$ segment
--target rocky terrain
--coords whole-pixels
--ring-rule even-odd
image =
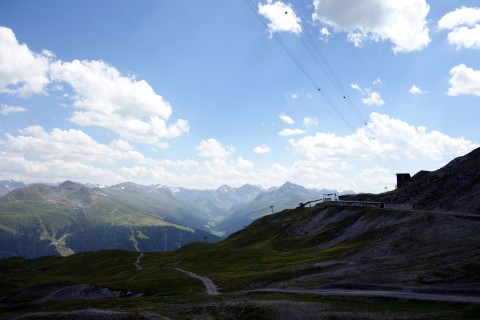
[[[138,252],[106,251],[75,254],[68,257],[47,257],[31,260],[16,258],[0,260],[0,315],[7,319],[297,319],[442,319],[477,319],[480,311],[480,219],[474,199],[478,198],[478,149],[466,156],[456,159],[443,168],[431,173],[420,172],[399,189],[381,195],[360,195],[351,198],[386,202],[400,205],[411,204],[415,209],[388,209],[344,206],[341,201],[321,203],[313,207],[301,206],[264,216],[219,243],[190,243],[172,252],[144,252],[137,246]],[[431,198],[430,193],[442,191],[444,198]]]
[[[378,201],[393,204],[408,204],[413,206],[413,209],[428,210],[451,211],[480,214],[480,147],[467,154],[453,160],[445,166],[435,171],[420,171],[410,178],[401,188],[385,193],[377,195],[369,194],[362,194],[354,195],[344,199],[367,201]]]

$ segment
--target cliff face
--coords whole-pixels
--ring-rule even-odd
[[[435,171],[421,171],[416,174],[404,184],[401,188],[385,193],[376,195],[366,194],[361,194],[349,197],[350,200],[359,200],[378,201],[395,204],[412,204],[414,209],[429,210],[436,210],[460,212],[473,213],[480,214],[480,147],[467,154],[453,160],[445,166]]]

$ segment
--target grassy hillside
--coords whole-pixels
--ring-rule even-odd
[[[22,305],[22,310],[14,308],[15,303],[35,300],[61,286],[86,283],[115,290],[141,292],[144,296],[132,299],[118,298],[90,301],[52,301],[45,305],[46,310],[70,310],[86,304],[91,307],[127,311],[141,319],[141,313],[146,310],[178,319],[207,316],[216,319],[239,319],[242,315],[249,319],[290,319],[292,314],[309,319],[297,313],[307,306],[330,319],[450,319],[460,316],[464,319],[475,319],[480,309],[479,305],[407,301],[388,298],[337,298],[306,294],[266,293],[238,293],[261,288],[330,289],[334,288],[392,290],[480,295],[480,222],[477,218],[449,215],[348,208],[322,204],[315,207],[290,210],[264,217],[218,244],[192,243],[172,252],[146,253],[140,262],[144,269],[139,271],[132,265],[138,255],[130,252],[112,251],[77,254],[66,258],[52,257],[29,260],[15,258],[0,261],[0,291],[4,297],[4,312],[11,315],[39,309],[33,304]],[[200,282],[174,270],[163,268],[174,266],[211,277],[224,293],[220,296],[207,297]]]
[[[128,201],[120,201],[108,195],[71,182],[66,182],[58,187],[54,187],[40,184],[30,186],[16,190],[0,198],[0,257],[22,256],[30,258],[39,256],[59,254],[65,256],[78,252],[106,249],[114,249],[135,250],[134,244],[137,243],[141,250],[160,251],[177,249],[182,245],[192,241],[203,241],[207,236],[209,241],[216,241],[216,237],[206,232],[167,221],[140,206],[129,205]],[[145,236],[137,240],[131,235],[139,232]]]

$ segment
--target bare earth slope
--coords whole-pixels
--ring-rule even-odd
[[[350,200],[360,200],[379,201],[387,203],[400,204],[412,204],[414,209],[429,210],[436,210],[453,211],[480,214],[480,147],[467,154],[453,160],[445,166],[435,171],[421,171],[416,174],[399,189],[389,192],[377,195],[367,194],[360,194],[349,197]]]

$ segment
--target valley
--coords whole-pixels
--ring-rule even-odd
[[[66,298],[52,301],[42,307],[45,312],[68,312],[86,304],[91,308],[112,311],[112,320],[122,312],[132,318],[154,319],[154,315],[175,319],[192,319],[205,317],[238,319],[233,314],[257,317],[261,319],[287,319],[293,315],[307,319],[330,319],[336,317],[343,319],[449,319],[460,316],[464,319],[475,319],[480,307],[479,301],[480,293],[479,262],[480,218],[460,215],[341,207],[326,203],[310,208],[299,208],[263,217],[246,228],[215,244],[193,243],[171,252],[145,252],[141,260],[142,269],[133,267],[138,255],[133,252],[111,251],[77,254],[66,258],[52,257],[29,260],[14,258],[1,261],[0,266],[5,272],[0,279],[1,291],[4,295],[1,311],[13,317],[19,310],[23,314],[36,308],[33,302],[58,288],[88,283],[100,289],[105,288],[125,294],[129,290],[136,296],[131,298],[113,297],[101,299]],[[219,288],[220,295],[208,295],[204,283],[197,277],[208,278]],[[315,313],[307,315],[301,310],[316,310],[322,317]]]
[[[133,183],[124,183],[108,187],[102,186],[87,186],[69,181],[58,185],[34,184],[26,186],[22,183],[11,181],[3,181],[4,189],[11,191],[0,198],[0,239],[4,240],[0,247],[0,258],[19,256],[30,258],[55,254],[66,256],[78,252],[106,249],[135,250],[135,240],[130,238],[130,233],[137,232],[148,235],[139,240],[137,244],[145,250],[154,251],[172,250],[192,241],[215,242],[247,225],[257,218],[270,213],[274,203],[276,211],[297,206],[301,202],[313,198],[319,198],[323,192],[333,192],[329,190],[310,190],[287,182],[283,186],[266,190],[257,186],[247,185],[237,188],[223,186],[215,190],[192,190],[181,188],[173,188],[161,185],[144,186]],[[34,247],[28,247],[24,243],[34,243]]]
[[[150,202],[145,201],[137,216],[125,209],[133,198],[111,203],[111,197],[70,182],[61,187],[68,201],[57,198],[56,204],[71,215],[63,216],[44,203],[52,187],[36,186],[49,192],[39,193],[25,188],[7,195],[8,203],[18,203],[26,193],[45,209],[40,218],[44,240],[71,248],[76,253],[65,257],[49,255],[32,259],[16,257],[0,260],[0,315],[6,319],[108,319],[369,319],[477,319],[480,312],[480,219],[477,202],[466,203],[464,199],[478,197],[479,151],[475,151],[434,172],[414,175],[403,187],[380,195],[361,194],[342,197],[350,200],[320,202],[314,206],[297,205],[279,212],[263,215],[221,241],[212,241],[213,234],[197,240],[187,235],[200,235],[201,230],[178,225],[146,209]],[[97,251],[93,245],[80,254],[74,240],[83,231],[82,238],[94,239],[95,246],[123,243],[127,249]],[[420,190],[445,189],[445,183],[462,191],[436,205]],[[85,230],[53,229],[48,224],[48,217],[55,214],[63,218],[55,221],[76,221]],[[385,201],[385,208],[367,206],[353,206],[348,201]],[[450,182],[464,175],[468,169],[469,187]],[[121,225],[92,224],[92,220],[122,221]],[[15,224],[3,222],[5,232],[17,231]],[[296,186],[286,184],[283,192],[295,194]],[[103,214],[93,215],[91,204],[102,209]],[[416,197],[410,197],[412,185],[418,190]],[[136,225],[135,221],[152,221],[152,224]],[[262,202],[263,194],[258,194],[253,201]],[[177,247],[168,247],[172,238]],[[442,203],[452,203],[447,209]]]

